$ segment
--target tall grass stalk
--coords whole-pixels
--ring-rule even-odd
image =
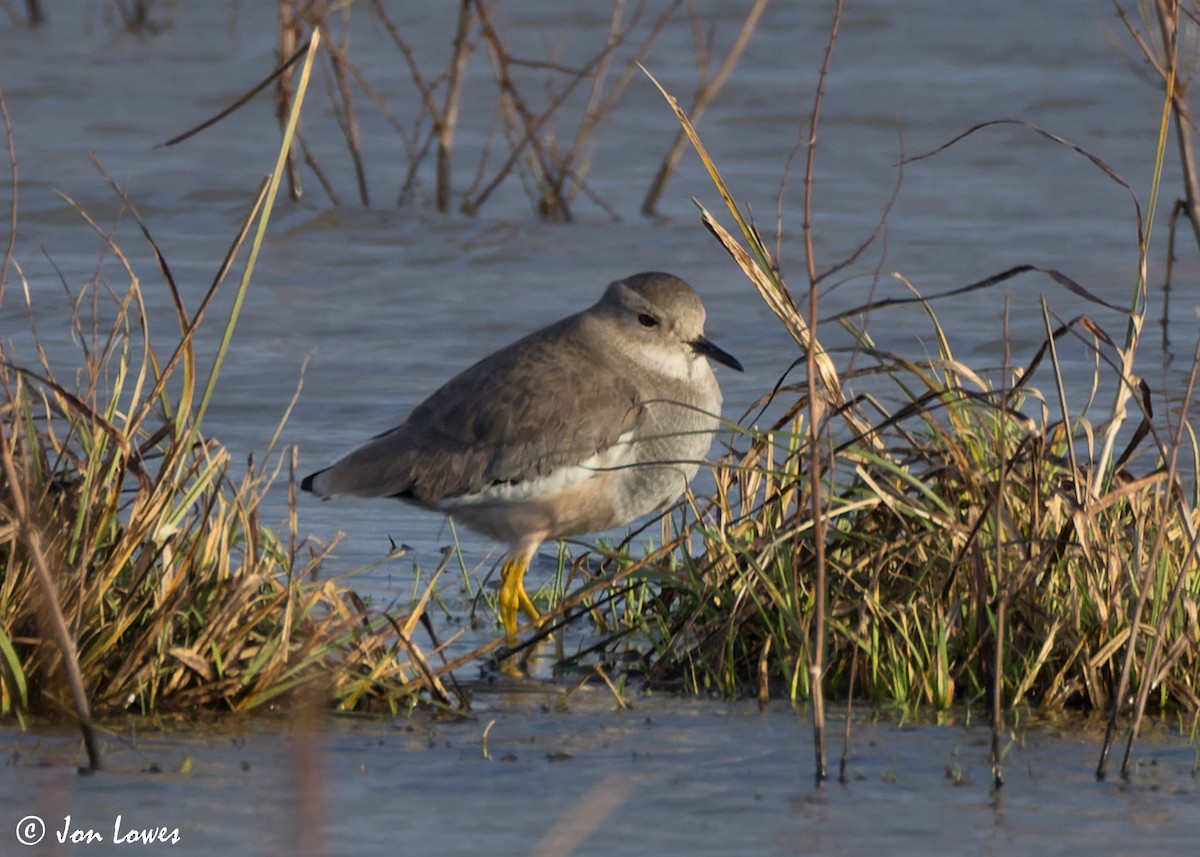
[[[310,38],[295,97],[283,131],[281,147],[268,183],[265,197],[248,258],[220,344],[199,407],[194,425],[198,427],[206,412],[212,396],[240,314],[266,230],[293,142],[304,99],[308,86],[314,59],[320,46],[321,30],[314,30]]]
[[[1138,273],[1132,298],[1121,367],[1123,383],[1117,386],[1110,424],[1100,461],[1104,465],[1110,461],[1117,431],[1125,416],[1127,403],[1136,385],[1133,364],[1144,320],[1146,304],[1148,248],[1162,175],[1162,168],[1171,121],[1178,60],[1177,32],[1178,18],[1167,40],[1167,59],[1166,94],[1163,100],[1145,226],[1139,237]],[[1131,618],[1129,638],[1126,644],[1126,655],[1106,730],[1106,735],[1097,769],[1097,777],[1105,776],[1106,761],[1117,719],[1123,706],[1138,643],[1138,632],[1155,573],[1161,539],[1156,539],[1151,561],[1142,570],[1143,578],[1140,593]],[[1129,747],[1131,751],[1141,713],[1140,706],[1135,706],[1135,722],[1130,733]],[[1129,758],[1128,752],[1122,769],[1127,775]],[[1152,674],[1143,680],[1143,686],[1153,682]],[[1108,471],[1097,469],[1097,479]],[[1093,480],[1093,495],[1098,490]],[[1152,654],[1149,660],[1152,666],[1155,659]]]
[[[744,19],[739,31],[716,73],[699,87],[691,108],[686,114],[690,125],[696,125],[727,82],[755,32],[770,0],[754,0]],[[682,128],[674,138],[643,200],[641,211],[644,215],[653,216],[657,215],[657,206],[669,179],[676,169],[688,142],[687,134]]]

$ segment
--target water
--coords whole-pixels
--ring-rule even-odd
[[[1133,785],[1093,782],[1096,737],[1036,728],[1010,754],[1008,787],[990,794],[980,729],[860,726],[851,784],[814,793],[806,729],[788,712],[668,698],[617,715],[603,700],[566,712],[496,697],[464,724],[335,724],[319,738],[322,804],[332,850],[530,853],[553,823],[599,782],[617,807],[574,853],[1062,852],[1091,844],[1098,854],[1193,848],[1197,833],[1191,751],[1179,738],[1144,748]],[[399,141],[364,98],[360,102],[373,207],[331,207],[309,173],[303,202],[278,206],[206,429],[242,458],[263,448],[303,375],[303,391],[283,439],[299,445],[304,472],[397,422],[439,383],[494,348],[594,301],[608,281],[641,270],[666,269],[694,283],[709,308],[708,335],[747,365],[745,376],[719,370],[730,418],[742,414],[797,356],[793,345],[697,219],[692,195],[729,222],[697,159],[686,155],[652,222],[636,212],[677,126],[655,89],[639,77],[596,134],[587,179],[607,208],[577,197],[572,225],[539,223],[518,181],[506,182],[475,218],[432,213],[430,171],[423,171],[414,203],[396,209],[406,166]],[[21,180],[17,247],[41,336],[63,376],[78,361],[59,274],[73,293],[101,280],[120,288],[128,277],[59,192],[74,200],[115,236],[147,286],[151,332],[166,342],[175,324],[168,296],[136,228],[86,157],[91,150],[135,200],[193,308],[207,287],[259,180],[272,166],[279,133],[264,99],[178,148],[151,148],[215,112],[270,69],[275,40],[272,3],[178,3],[155,11],[169,26],[154,37],[122,34],[96,2],[55,3],[50,26],[31,31],[0,22],[0,80],[12,115]],[[815,251],[819,270],[844,258],[877,227],[905,156],[931,151],[978,121],[1016,117],[1069,139],[1103,159],[1132,185],[1144,212],[1161,104],[1158,92],[1132,72],[1110,9],[1096,4],[1018,0],[997,13],[936,2],[848,4],[823,106],[814,194]],[[1128,304],[1138,265],[1133,198],[1084,159],[1020,126],[989,128],[934,157],[909,164],[880,238],[857,261],[825,282],[821,308],[827,315],[905,291],[892,271],[931,294],[1025,263],[1062,271],[1111,304]],[[4,826],[35,810],[104,829],[118,812],[185,831],[175,853],[288,853],[297,811],[287,733],[253,731],[239,738],[162,739],[148,755],[115,749],[109,774],[77,780],[56,747],[73,756],[75,743],[48,734],[4,734],[21,752],[0,782]],[[726,90],[699,127],[731,187],[771,236],[784,166],[804,129],[831,15],[827,4],[774,3]],[[411,553],[355,580],[356,588],[383,602],[409,591],[414,563],[430,569],[451,535],[437,517],[388,503],[303,500],[300,528],[324,539],[345,530],[330,574],[381,558],[391,536]],[[979,370],[1001,365],[1005,295],[1015,362],[1027,361],[1043,336],[1040,297],[1063,320],[1087,312],[1119,341],[1125,320],[1031,272],[1000,286],[936,305],[956,354]],[[581,59],[608,26],[594,4],[503,3],[505,34],[524,56]],[[1170,329],[1180,360],[1147,343],[1140,371],[1158,392],[1179,388],[1196,334],[1197,253],[1181,241]],[[387,35],[357,6],[350,54],[406,123],[416,97]],[[495,96],[483,51],[471,58],[455,176],[461,192],[487,143]],[[318,77],[304,119],[315,153],[345,201],[354,202],[352,172]],[[645,64],[685,102],[696,83],[692,29],[680,20],[664,31]],[[396,14],[425,68],[437,68],[448,52],[454,4],[424,4]],[[870,328],[881,347],[918,357],[934,346],[922,314],[908,309],[879,311]],[[784,271],[798,293],[803,283],[801,155],[782,200]],[[29,321],[19,276],[10,272],[0,334],[27,358]],[[722,47],[732,38],[745,4],[714,0],[696,5]],[[1078,396],[1087,395],[1087,349],[1067,344],[1062,355]],[[467,567],[490,567],[496,546],[461,532]],[[1166,204],[1152,232],[1150,282],[1162,279]],[[1169,151],[1163,201],[1177,194],[1175,155]],[[492,762],[482,760],[480,732],[493,716]],[[944,775],[954,759],[971,775],[958,789]],[[229,287],[212,311],[218,320],[229,310]],[[188,753],[196,760],[192,774],[173,773]],[[545,755],[566,746],[572,757],[553,763]],[[547,548],[533,578],[554,565]],[[150,757],[166,774],[141,775]],[[830,326],[826,344],[845,343]]]
[[[815,788],[807,722],[780,704],[760,713],[755,706],[653,697],[637,699],[624,712],[598,683],[566,697],[559,688],[505,696],[479,691],[471,720],[445,722],[418,716],[390,724],[338,719],[315,735],[301,727],[242,731],[235,723],[199,736],[154,736],[108,750],[109,771],[81,778],[65,763],[78,746],[75,738],[10,736],[2,744],[15,776],[0,780],[0,814],[7,825],[33,813],[48,824],[47,838],[63,831],[68,812],[72,831],[94,830],[110,844],[118,814],[123,830],[164,827],[179,831],[179,843],[163,847],[171,854],[306,854],[319,834],[332,854],[438,853],[621,855],[650,854],[1072,854],[1191,853],[1200,831],[1193,753],[1176,740],[1148,737],[1139,750],[1140,765],[1132,782],[1095,781],[1096,735],[1047,723],[1016,728],[1005,758],[1007,785],[995,791],[988,762],[989,732],[982,724],[898,725],[856,721],[846,781]],[[841,720],[830,722],[834,771],[841,748]],[[69,853],[121,853],[120,849],[80,846]]]

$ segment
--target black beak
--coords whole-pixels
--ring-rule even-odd
[[[696,352],[705,356],[739,372],[745,371],[742,364],[734,357],[720,348],[701,335],[690,343],[692,347]]]

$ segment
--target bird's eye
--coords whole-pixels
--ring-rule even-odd
[[[652,328],[658,326],[658,321],[654,316],[647,313],[643,313],[638,315],[638,320],[641,325],[646,328]]]

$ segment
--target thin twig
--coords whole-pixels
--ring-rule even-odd
[[[476,4],[485,43],[488,47],[501,97],[500,106],[506,118],[505,130],[511,135],[508,157],[483,189],[463,202],[462,211],[474,214],[511,172],[521,157],[527,157],[539,188],[545,187],[545,177],[552,174],[554,159],[547,155],[539,137],[543,128],[572,93],[605,59],[604,51],[589,60],[580,70],[579,76],[573,78],[549,102],[541,114],[535,117],[521,99],[508,69],[512,61],[479,0],[470,0]],[[560,206],[553,200],[553,211],[546,211],[544,194],[538,203],[544,215],[553,213],[568,220],[570,215],[564,203]],[[526,155],[526,149],[532,150],[532,155]],[[515,113],[520,123],[511,118]]]
[[[687,115],[693,126],[697,123],[723,88],[754,34],[770,0],[754,0],[754,4],[748,12],[736,37],[715,76],[700,88]],[[685,132],[681,129],[676,134],[642,203],[641,210],[645,216],[654,216],[657,212],[657,206],[669,179],[676,170],[687,140]]]
[[[307,43],[297,49],[270,74],[259,83],[214,116],[198,125],[162,143],[156,144],[154,148],[169,147],[184,141],[219,122],[246,104],[256,95],[262,91],[303,57],[308,47]]]
[[[473,0],[461,0],[444,105],[440,112],[434,112],[435,134],[437,142],[437,166],[436,207],[439,212],[448,213],[450,208],[452,155],[455,135],[461,103],[463,78],[470,49],[468,35],[474,16],[471,10]],[[485,11],[482,4],[477,4],[481,14]]]
[[[821,439],[822,426],[831,431],[831,427],[824,423],[825,400],[818,382],[817,349],[810,346],[806,351],[809,414],[808,437],[810,449],[809,476],[816,583],[814,597],[813,639],[810,657],[816,782],[820,784],[827,779],[823,682],[826,641],[827,576],[825,542],[828,523],[823,506]],[[817,137],[826,82],[839,32],[843,0],[837,0],[811,111],[805,173],[804,218],[802,226],[809,280],[809,328],[813,342],[817,342],[817,327],[819,319],[819,291],[813,247],[812,205]],[[830,467],[832,472],[832,442],[830,442]]]
[[[286,133],[292,102],[295,96],[294,73],[293,63],[299,59],[296,54],[304,55],[309,53],[310,44],[300,45],[301,23],[299,11],[281,0],[279,7],[278,58],[295,57],[289,63],[285,63],[280,73],[276,76],[275,101],[276,117],[281,133]],[[289,198],[297,202],[303,194],[295,147],[289,147],[286,156],[286,171],[288,180]]]
[[[1008,397],[1005,393],[1009,382],[1011,362],[1010,313],[1010,295],[1006,294],[1003,322],[1004,332],[1004,352],[999,402],[1000,406],[996,434],[999,470],[995,485],[996,497],[993,506],[994,572],[996,603],[991,693],[991,764],[994,789],[1004,786],[1000,737],[1004,728],[1003,683],[1004,652],[1008,602],[1009,597],[1004,564],[1005,524],[1003,510],[1005,505],[1008,475]],[[985,604],[976,606],[980,615],[985,615]]]
[[[17,231],[18,213],[18,166],[13,129],[2,85],[0,88],[0,115],[3,119],[7,150],[10,162],[10,186],[11,190],[9,227],[9,234],[3,259],[0,263],[0,306],[2,306],[7,280],[8,271],[12,263]]]
[[[331,99],[334,105],[334,112],[345,139],[351,157],[361,204],[365,207],[370,207],[368,183],[366,178],[357,113],[350,90],[346,70],[348,63],[344,49],[329,42],[326,47],[331,69],[337,86],[338,99]],[[340,109],[337,108],[340,99]]]

